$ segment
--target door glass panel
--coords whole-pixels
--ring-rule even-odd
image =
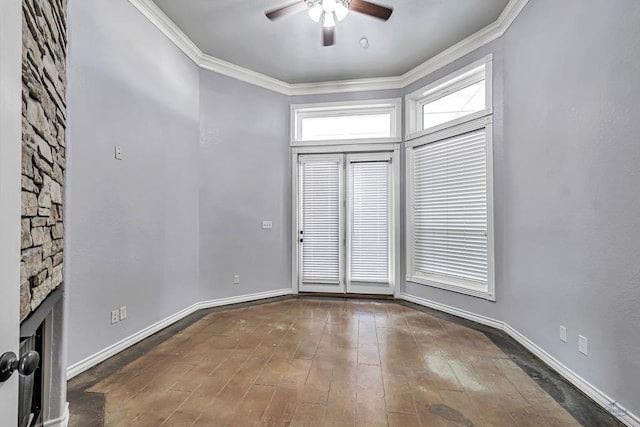
[[[317,283],[340,284],[340,223],[341,217],[340,212],[341,198],[340,183],[341,162],[335,159],[306,161],[302,163],[302,234],[299,236],[303,239],[302,248],[302,283]]]
[[[389,223],[390,201],[390,167],[389,162],[381,161],[352,163],[350,169],[350,225],[350,281],[381,283],[389,283]]]

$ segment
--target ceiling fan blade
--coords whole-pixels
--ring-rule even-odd
[[[372,3],[365,0],[351,0],[349,8],[354,11],[362,13],[385,21],[389,19],[394,9]]]
[[[325,28],[323,26],[323,46],[331,46],[335,44],[335,27]]]
[[[307,5],[304,0],[299,0],[295,2],[295,3],[265,12],[266,17],[272,21],[304,10],[308,9]]]

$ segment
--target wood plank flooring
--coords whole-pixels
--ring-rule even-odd
[[[539,426],[574,426],[580,424],[487,337],[484,333],[393,302],[309,299],[289,299],[270,303],[212,313],[167,339],[127,365],[93,385],[87,392],[104,394],[104,426],[363,426]],[[73,411],[70,426],[86,425],[74,420]]]

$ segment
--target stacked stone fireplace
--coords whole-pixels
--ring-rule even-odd
[[[40,367],[33,376],[20,378],[20,418],[17,423],[20,427],[63,424],[66,383],[64,364],[63,327],[64,192],[66,153],[65,131],[66,127],[66,104],[65,100],[66,80],[67,0],[23,0],[22,63],[22,190],[20,310],[21,330],[21,353],[36,349],[41,355]]]
[[[66,82],[66,0],[23,0],[22,117],[22,230],[21,297],[21,321],[37,308],[51,292],[62,284],[63,278],[64,217],[63,202],[64,176],[66,152],[65,138],[66,116],[65,92]]]

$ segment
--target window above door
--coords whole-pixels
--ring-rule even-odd
[[[394,143],[401,142],[401,99],[386,99],[384,100],[356,101],[332,103],[308,104],[291,104],[291,146],[381,143]]]

